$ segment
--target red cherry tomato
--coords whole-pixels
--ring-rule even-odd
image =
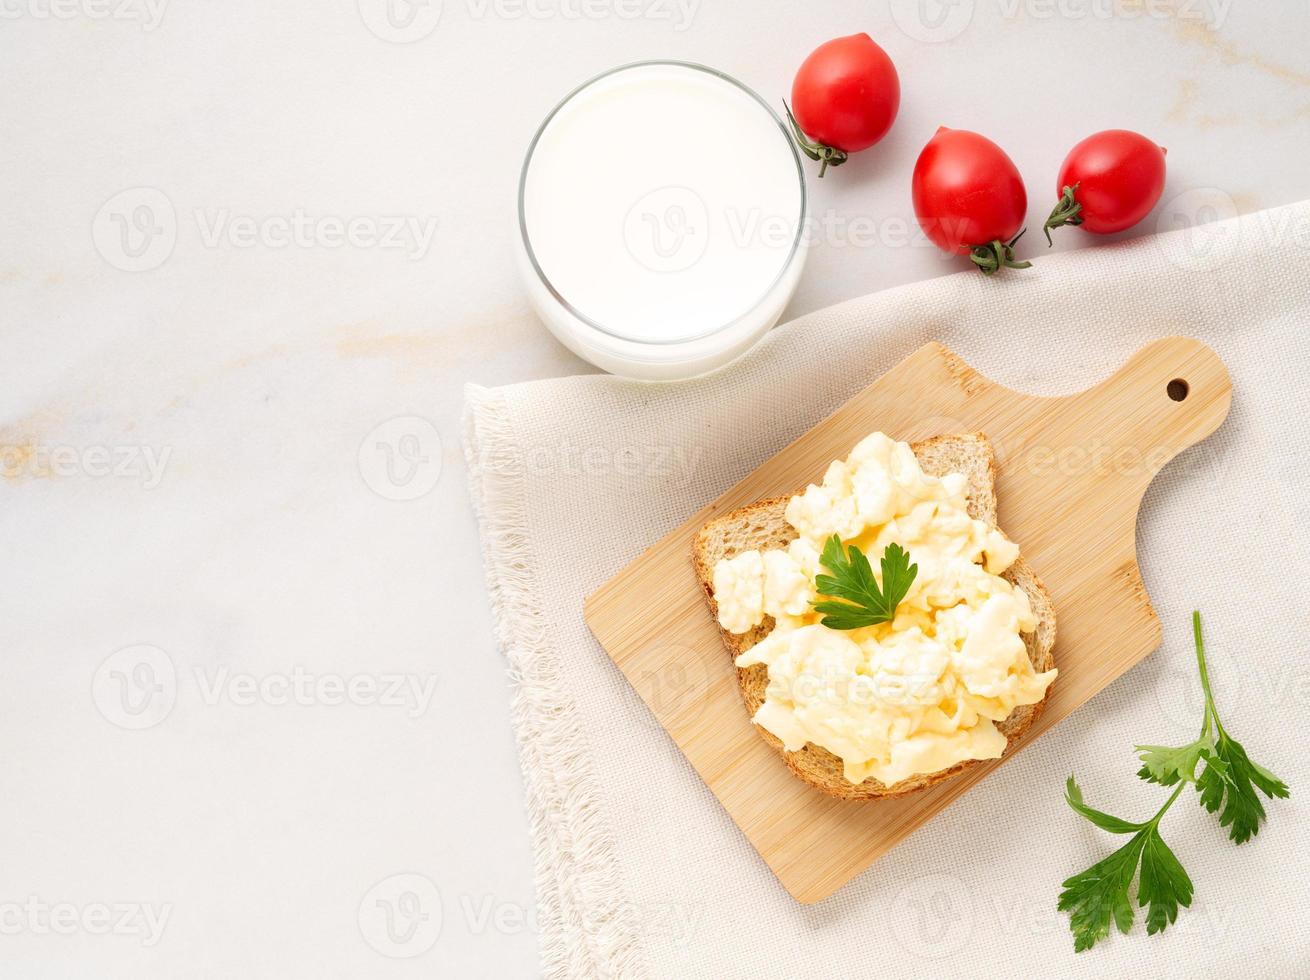
[[[822,161],[820,177],[827,168],[844,162],[848,154],[873,146],[888,132],[899,110],[900,88],[896,69],[886,52],[865,33],[830,40],[813,51],[802,64],[794,80],[789,115],[802,150],[813,159]]]
[[[1126,130],[1106,130],[1092,135],[1075,145],[1063,162],[1056,186],[1061,199],[1044,226],[1049,242],[1051,229],[1065,224],[1078,225],[1093,233],[1104,234],[1122,231],[1138,223],[1150,212],[1161,196],[1165,180],[1165,149],[1140,134]]]
[[[1025,218],[1027,203],[1025,186],[1015,165],[999,146],[977,133],[941,127],[922,150],[913,171],[912,196],[916,217],[925,234],[940,248],[953,254],[968,254],[981,270],[990,274],[1002,267],[1025,268],[1031,263],[1015,262],[1012,249]]]

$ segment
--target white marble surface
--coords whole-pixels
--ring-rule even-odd
[[[617,62],[664,56],[713,63],[773,97],[785,93],[799,58],[827,36],[868,29],[897,61],[905,94],[900,118],[887,141],[811,188],[821,231],[792,313],[958,268],[910,240],[908,177],[917,150],[939,124],[982,130],[1008,149],[1029,181],[1032,223],[1040,224],[1063,152],[1086,133],[1113,125],[1141,129],[1169,147],[1168,202],[1145,228],[1310,198],[1310,8],[1245,0],[1142,4],[1030,0],[810,4],[716,0],[429,0],[397,44],[380,1],[194,4],[180,0],[0,0],[0,187],[0,452],[0,537],[7,557],[0,634],[0,974],[16,977],[316,977],[523,976],[536,972],[531,866],[503,664],[494,648],[457,435],[462,383],[498,384],[583,371],[527,311],[511,266],[512,202],[519,158],[536,122],[573,83]],[[925,41],[917,10],[943,14],[946,40]],[[402,248],[372,241],[400,218]],[[1063,234],[1058,249],[1089,245],[1077,231]]]

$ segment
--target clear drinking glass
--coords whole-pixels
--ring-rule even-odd
[[[558,339],[583,358],[615,374],[646,379],[688,378],[725,364],[746,350],[775,324],[794,291],[804,263],[807,196],[801,161],[786,125],[766,102],[739,81],[708,67],[684,62],[653,61],[620,66],[591,79],[566,96],[544,120],[526,151],[518,191],[519,265],[532,305]]]

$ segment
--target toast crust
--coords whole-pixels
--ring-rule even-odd
[[[717,626],[718,612],[712,584],[713,567],[720,558],[730,558],[744,550],[783,547],[798,535],[783,518],[788,496],[761,500],[708,521],[696,534],[691,552],[696,573]],[[757,724],[758,734],[781,755],[791,771],[811,786],[831,796],[857,801],[914,794],[991,760],[968,760],[934,773],[916,775],[888,786],[871,777],[856,785],[846,780],[840,757],[810,742],[794,753],[784,749],[781,740]],[[942,435],[910,445],[925,473],[935,476],[964,471],[968,477],[967,506],[970,516],[996,526],[995,457],[989,440],[982,432],[963,435]],[[1033,669],[1040,673],[1054,667],[1055,613],[1048,591],[1022,556],[1001,576],[1026,593],[1038,623],[1034,632],[1022,634]],[[750,718],[763,702],[768,682],[768,667],[762,663],[736,669],[739,689]],[[1053,683],[1039,703],[1017,707],[997,728],[1007,737],[1006,753],[1026,733],[1045,708]],[[770,634],[775,622],[768,615],[760,625],[745,634],[733,634],[719,626],[723,642],[734,659]]]

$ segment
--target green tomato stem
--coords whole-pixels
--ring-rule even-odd
[[[1075,194],[1081,183],[1076,183],[1071,186],[1065,186],[1059,201],[1044,224],[1043,229],[1048,241],[1048,248],[1054,244],[1049,230],[1068,224],[1076,226],[1083,224],[1083,219],[1080,215],[1083,206],[1075,199]]]
[[[985,244],[975,246],[970,249],[970,260],[986,275],[993,275],[1002,268],[1026,269],[1031,267],[1032,263],[1028,261],[1015,261],[1013,247],[1026,231],[1026,227],[1007,243],[997,239]]]
[[[818,142],[808,137],[800,127],[787,102],[782,100],[794,139],[802,152],[811,159],[822,163],[818,176],[822,179],[830,165],[835,168],[848,160],[847,152]]]

